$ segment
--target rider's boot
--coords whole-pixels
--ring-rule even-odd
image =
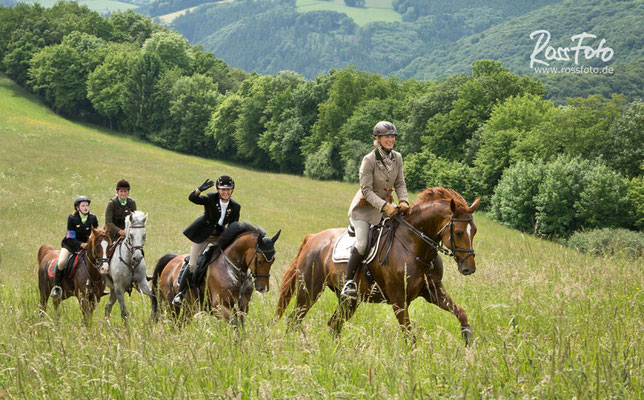
[[[52,289],[50,296],[53,298],[57,298],[61,297],[62,293],[62,283],[64,274],[64,270],[58,268],[58,264],[56,263],[55,267],[54,286]]]
[[[341,292],[341,297],[344,299],[354,300],[357,299],[357,284],[355,280],[355,276],[358,269],[362,261],[363,255],[361,255],[355,247],[353,247],[351,253],[347,266],[346,282]]]
[[[185,292],[188,288],[188,284],[192,279],[192,274],[189,267],[188,267],[183,274],[178,284],[178,292],[172,301],[172,305],[177,306],[182,304],[183,298]]]

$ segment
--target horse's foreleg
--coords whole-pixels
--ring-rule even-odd
[[[124,291],[122,290],[117,290],[115,289],[114,291],[120,307],[121,311],[121,317],[124,323],[127,324],[128,313],[127,310],[125,303],[124,295]]]
[[[441,282],[437,283],[429,282],[427,286],[430,297],[424,296],[428,301],[435,304],[442,309],[453,313],[459,321],[461,326],[461,331],[466,342],[466,344],[470,342],[473,337],[472,329],[468,322],[467,315],[464,309],[454,302],[453,301]]]
[[[106,320],[108,320],[110,316],[112,308],[117,299],[116,300],[116,295],[114,289],[110,290],[110,296],[106,305],[105,308],[104,316]]]

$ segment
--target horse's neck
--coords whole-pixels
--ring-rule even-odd
[[[248,267],[245,261],[246,256],[247,252],[251,250],[251,246],[247,243],[248,239],[244,239],[244,235],[236,240],[224,250],[226,257],[233,262],[235,266],[245,271]]]
[[[448,213],[446,209],[446,205],[441,202],[433,202],[421,206],[420,210],[411,215],[407,220],[410,224],[423,233],[434,240],[438,240],[439,233],[444,226],[444,222]]]
[[[89,274],[92,279],[96,279],[101,276],[101,275],[96,266],[97,261],[94,255],[94,246],[89,245],[85,250],[85,256],[83,257]],[[89,240],[88,243],[92,243]]]

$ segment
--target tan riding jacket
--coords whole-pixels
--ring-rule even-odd
[[[383,215],[381,211],[384,205],[388,202],[394,203],[393,198],[392,191],[395,190],[399,202],[404,201],[408,202],[408,196],[403,173],[403,161],[400,153],[393,151],[393,161],[391,170],[387,171],[378,151],[375,149],[365,156],[362,161],[359,174],[360,188],[355,195],[350,206],[348,215],[355,220],[362,220],[374,225],[379,223]]]

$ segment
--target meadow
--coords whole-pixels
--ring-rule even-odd
[[[288,330],[286,321],[274,319],[280,281],[305,234],[347,224],[346,211],[357,186],[349,183],[315,181],[301,177],[250,170],[229,164],[168,152],[129,136],[65,120],[0,74],[0,398],[89,398],[137,399],[184,398],[405,399],[428,398],[578,398],[643,398],[644,354],[641,335],[644,331],[644,267],[641,259],[590,256],[504,227],[477,212],[474,217],[479,230],[475,240],[477,271],[473,276],[460,276],[453,260],[446,259],[444,284],[454,300],[467,311],[476,339],[466,348],[455,317],[419,299],[412,304],[410,312],[417,341],[412,344],[400,331],[390,305],[363,304],[337,339],[328,333],[326,323],[336,305],[336,298],[327,290],[305,319],[301,330]],[[138,208],[149,213],[145,251],[149,274],[162,254],[188,252],[188,241],[180,232],[203,210],[188,201],[188,194],[205,179],[224,174],[234,176],[237,186],[233,196],[242,206],[242,219],[265,228],[270,235],[282,228],[268,294],[253,294],[245,331],[239,336],[230,325],[200,313],[184,328],[164,318],[158,323],[151,322],[149,300],[136,292],[126,299],[132,315],[126,328],[115,311],[109,324],[103,321],[104,297],[88,326],[83,326],[78,305],[74,299],[65,301],[57,312],[39,313],[35,254],[42,243],[58,246],[65,232],[66,217],[76,196],[83,194],[92,198],[91,210],[103,223],[105,207],[119,178],[129,179]]]
[[[392,0],[366,0],[365,7],[352,7],[346,6],[343,0],[296,0],[296,8],[298,12],[305,12],[319,10],[340,12],[345,14],[354,20],[354,22],[360,26],[366,25],[367,23],[380,21],[385,22],[402,22],[402,15],[395,11],[392,6]]]

